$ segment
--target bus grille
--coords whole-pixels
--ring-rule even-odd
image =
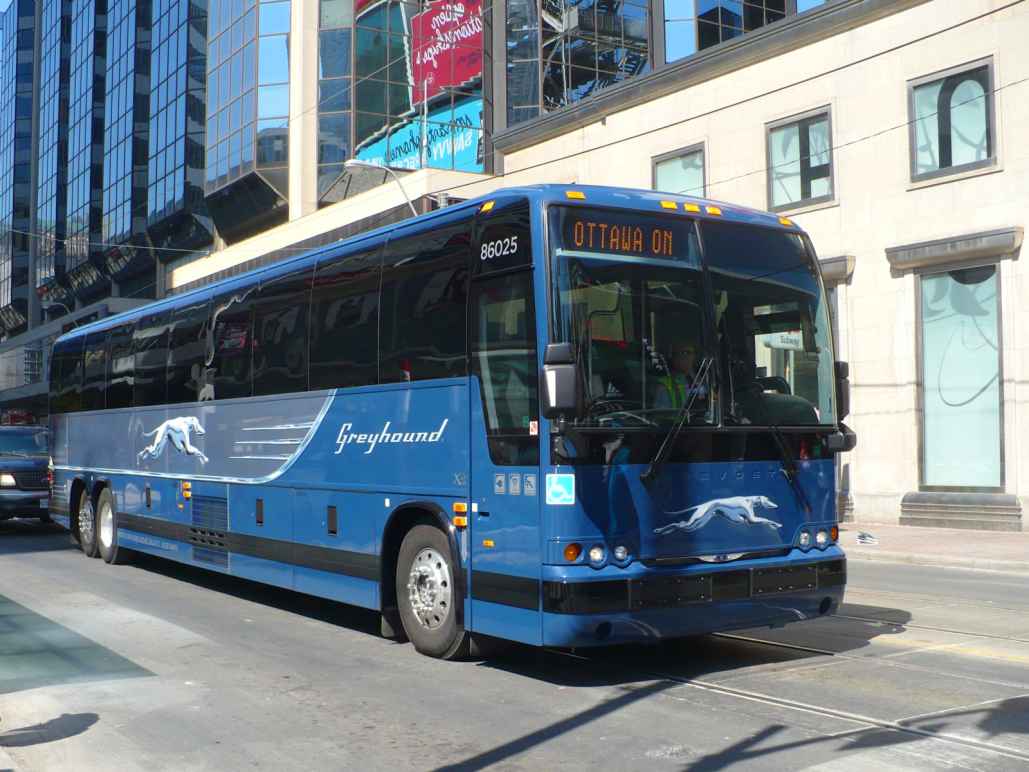
[[[25,490],[46,490],[48,486],[47,472],[43,471],[25,471],[14,473],[15,480],[18,488]]]
[[[228,553],[226,549],[226,535],[228,524],[227,498],[194,495],[192,499],[192,525],[189,539],[193,545],[193,554],[194,560],[221,567],[228,567]]]

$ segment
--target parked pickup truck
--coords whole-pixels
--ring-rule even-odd
[[[49,502],[51,473],[47,429],[37,426],[2,426],[0,430],[0,521],[15,517],[33,517],[45,521],[49,521]]]

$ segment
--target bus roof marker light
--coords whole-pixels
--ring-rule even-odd
[[[660,203],[661,207],[665,209],[675,210],[679,209],[677,205],[674,201],[662,200]]]
[[[686,203],[683,204],[685,211],[692,213],[700,213],[701,209],[699,205],[692,203]]]
[[[494,208],[495,204],[495,200],[489,200],[482,204],[480,208],[480,213],[485,213],[489,212]]]
[[[787,227],[793,227],[794,225],[793,221],[786,217],[780,217],[779,220],[780,224]]]
[[[587,198],[583,192],[575,190],[569,190],[565,192],[566,198],[573,200],[584,200]]]
[[[717,216],[721,216],[722,212],[721,208],[713,205],[707,205],[706,210],[707,214]]]

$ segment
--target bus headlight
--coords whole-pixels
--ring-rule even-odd
[[[11,474],[3,473],[5,474],[0,474],[0,487],[16,487],[16,482],[14,478]]]
[[[599,566],[603,563],[606,556],[605,550],[602,545],[595,545],[588,551],[588,558],[591,564],[595,566]]]
[[[809,548],[811,543],[811,534],[807,531],[802,531],[799,537],[799,546],[805,549]]]
[[[826,547],[828,545],[829,537],[828,533],[825,529],[821,529],[817,531],[815,538],[815,542],[817,547],[821,549]]]
[[[614,548],[613,552],[613,556],[616,561],[620,562],[625,562],[628,558],[628,549],[623,545],[619,545]]]

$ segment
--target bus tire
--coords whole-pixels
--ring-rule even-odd
[[[464,602],[453,576],[454,565],[447,538],[440,529],[429,525],[417,525],[406,534],[399,550],[396,579],[398,609],[403,627],[409,639],[420,653],[440,659],[459,659],[468,655],[469,635],[457,624],[457,607]]]
[[[98,497],[96,509],[97,541],[100,555],[107,564],[124,564],[131,553],[127,550],[118,545],[118,528],[114,497],[109,488],[104,488]]]
[[[95,510],[89,491],[84,486],[80,493],[76,519],[76,531],[79,545],[84,555],[88,557],[97,557],[99,554],[97,542],[97,534]]]

